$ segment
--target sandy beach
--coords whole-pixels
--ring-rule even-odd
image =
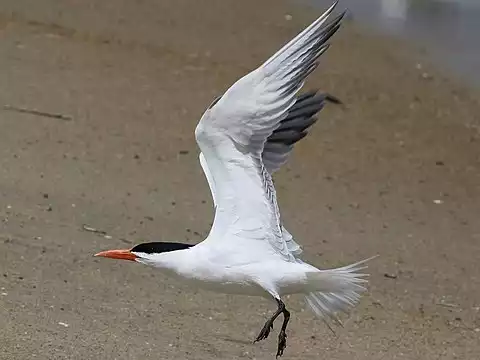
[[[144,240],[201,242],[209,231],[213,216],[211,197],[201,169],[193,131],[204,109],[238,78],[256,67],[322,12],[300,7],[296,2],[215,0],[137,1],[45,0],[41,2],[5,0],[0,7],[0,290],[0,360],[61,359],[189,359],[274,359],[277,332],[263,343],[251,343],[272,309],[271,304],[261,299],[223,295],[190,289],[141,264],[100,260],[91,256],[102,249],[129,247]],[[440,73],[425,61],[422,53],[398,41],[370,34],[348,21],[332,40],[332,45],[304,89],[326,90],[344,101],[344,106],[327,105],[310,135],[297,146],[288,164],[275,176],[278,196],[285,223],[304,248],[306,260],[322,268],[346,264],[378,254],[370,266],[370,291],[334,335],[306,307],[301,296],[285,299],[292,313],[285,359],[377,360],[386,359],[477,359],[480,347],[480,94]],[[19,108],[63,115],[55,118],[19,112]]]

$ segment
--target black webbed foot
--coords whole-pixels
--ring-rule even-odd
[[[286,338],[287,340],[286,330],[290,317],[290,313],[286,309],[285,305],[280,299],[276,299],[278,306],[278,308],[274,315],[265,323],[262,329],[257,337],[254,341],[254,343],[263,340],[267,338],[273,328],[273,324],[276,319],[282,312],[284,316],[284,320],[278,338],[278,345],[276,357],[282,356],[286,347]]]
[[[258,342],[259,341],[267,339],[268,335],[269,337],[270,332],[273,328],[273,323],[272,319],[269,319],[264,325],[262,329],[259,334],[254,341],[254,343]]]
[[[283,330],[281,330],[278,337],[278,345],[276,357],[277,358],[280,356],[282,356],[284,351],[286,347],[286,342],[287,336],[285,331]]]

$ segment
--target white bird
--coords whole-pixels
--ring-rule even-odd
[[[360,273],[366,260],[340,268],[321,270],[301,260],[301,248],[283,225],[278,206],[272,175],[287,159],[295,143],[305,136],[307,130],[316,120],[313,116],[323,107],[329,95],[312,92],[296,96],[306,78],[317,66],[319,57],[329,48],[327,42],[340,26],[344,12],[325,26],[327,19],[337,5],[336,1],[324,14],[259,67],[236,82],[206,110],[196,128],[195,135],[201,151],[199,159],[210,188],[215,208],[215,218],[210,232],[205,240],[196,245],[162,242],[144,243],[127,250],[112,250],[101,252],[95,256],[129,260],[159,268],[169,275],[182,279],[195,286],[223,293],[261,296],[274,300],[279,308],[263,327],[255,341],[266,340],[276,318],[283,312],[284,319],[278,338],[277,357],[282,355],[286,346],[286,330],[290,315],[281,297],[290,294],[305,294],[306,301],[314,313],[325,320],[329,319],[339,323],[336,313],[352,308],[359,300],[361,292],[365,291],[366,274]]]

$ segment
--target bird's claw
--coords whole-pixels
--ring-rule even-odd
[[[277,358],[280,356],[282,356],[284,351],[286,347],[286,340],[287,336],[285,331],[283,330],[281,330],[278,337],[278,347],[276,357]]]
[[[257,337],[254,341],[254,343],[258,342],[259,341],[267,339],[268,335],[269,336],[271,329],[273,329],[273,323],[269,321],[267,321]]]

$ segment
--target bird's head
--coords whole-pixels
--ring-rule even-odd
[[[102,251],[93,256],[140,262],[147,264],[151,262],[155,262],[155,260],[160,254],[189,248],[193,245],[188,244],[171,242],[151,242],[147,243],[142,243],[137,245],[130,249],[122,249]]]

